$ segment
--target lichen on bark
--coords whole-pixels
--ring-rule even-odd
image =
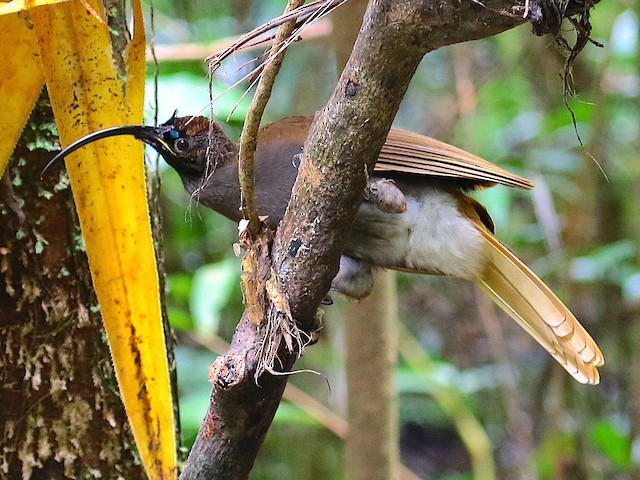
[[[43,94],[31,117],[0,183],[0,385],[0,427],[0,477],[13,479],[66,478],[141,478],[144,474],[134,452],[135,448],[119,396],[90,276],[68,183],[63,175],[39,181],[40,170],[57,148],[57,138],[50,106]]]

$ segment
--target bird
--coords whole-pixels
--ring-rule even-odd
[[[467,194],[471,191],[499,185],[525,189],[533,189],[533,182],[461,149],[427,136],[391,127],[372,174],[368,177],[363,199],[349,233],[340,260],[340,267],[330,289],[355,299],[365,298],[373,288],[372,270],[378,268],[423,274],[443,275],[471,280],[543,347],[581,384],[599,384],[598,368],[604,364],[603,354],[592,338],[571,312],[542,280],[494,236],[494,223],[485,207]],[[236,222],[241,220],[238,168],[238,147],[224,132],[218,123],[201,116],[178,117],[175,113],[168,121],[158,126],[135,125],[107,128],[90,134],[71,144],[52,159],[42,172],[87,143],[117,135],[131,135],[153,147],[180,176],[187,193],[198,196],[200,203]],[[255,156],[255,195],[259,213],[274,230],[284,215],[296,177],[304,143],[313,120],[313,116],[290,116],[266,125],[258,132]]]

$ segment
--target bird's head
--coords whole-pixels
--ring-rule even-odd
[[[217,164],[231,159],[236,152],[234,144],[229,140],[216,122],[211,123],[207,118],[199,116],[176,117],[175,113],[168,121],[156,127],[148,126],[124,126],[108,128],[86,135],[59,152],[43,169],[43,174],[55,164],[76,150],[94,141],[120,135],[130,135],[154,148],[165,160],[172,167],[184,178],[189,177],[201,178],[206,170],[208,152],[209,138],[213,139],[209,155],[213,163]]]

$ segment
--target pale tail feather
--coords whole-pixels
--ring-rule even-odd
[[[595,384],[599,383],[599,375],[597,367],[604,364],[603,354],[591,337],[568,309],[537,276],[490,233],[478,226],[489,247],[489,256],[487,265],[481,277],[475,280],[488,295],[550,353],[572,376],[582,383]]]

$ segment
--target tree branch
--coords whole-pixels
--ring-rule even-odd
[[[277,232],[274,245],[274,266],[288,295],[293,316],[305,328],[309,328],[314,314],[338,269],[339,256],[344,245],[345,235],[361,202],[367,174],[373,167],[410,81],[424,54],[445,45],[495,34],[524,22],[523,18],[514,14],[519,7],[493,0],[484,5],[472,2],[435,4],[430,1],[373,0],[369,5],[358,40],[333,94],[324,110],[318,113],[309,133],[289,208]]]
[[[373,0],[369,5],[362,28],[351,57],[329,103],[316,117],[305,146],[297,180],[287,212],[277,232],[273,247],[273,272],[287,297],[291,313],[301,329],[309,334],[317,325],[316,311],[336,272],[345,237],[362,199],[367,173],[372,170],[410,80],[424,54],[444,45],[489,36],[523,23],[524,6],[495,0],[485,2],[444,2],[396,0]],[[211,379],[214,383],[209,409],[181,479],[243,479],[247,477],[284,390],[287,378],[266,372],[258,379],[259,388],[254,379],[268,326],[265,321],[256,326],[245,313],[236,331],[231,349],[213,363]],[[281,341],[278,358],[281,371],[289,371],[297,357],[300,345],[289,345]],[[269,308],[270,318],[279,312],[272,304]]]

